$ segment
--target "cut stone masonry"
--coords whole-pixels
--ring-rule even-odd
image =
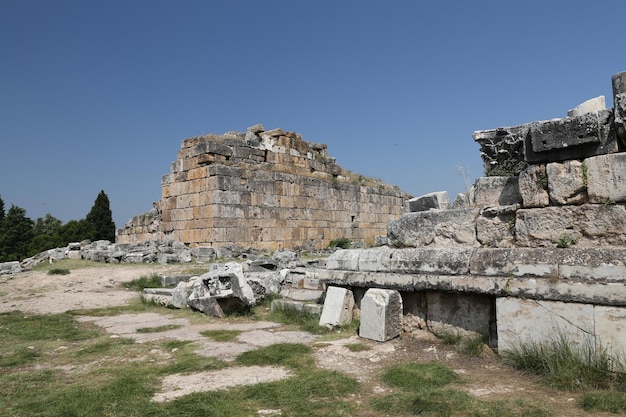
[[[133,218],[117,235],[117,243],[130,243],[165,236],[192,246],[209,246],[217,248],[227,244],[270,250],[285,249],[317,250],[326,248],[331,240],[340,238],[373,243],[376,236],[385,234],[387,222],[407,212],[409,196],[398,188],[351,173],[343,169],[328,154],[326,145],[307,142],[299,134],[278,129],[265,131],[263,125],[254,125],[244,133],[230,132],[220,136],[210,135],[183,140],[176,162],[171,165],[171,173],[162,177],[162,198],[155,212]]]

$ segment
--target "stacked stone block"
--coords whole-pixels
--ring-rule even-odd
[[[227,133],[221,136],[211,135],[184,140],[176,160],[171,166],[171,172],[162,178],[161,227],[163,234],[190,245],[220,247],[227,244],[268,250],[287,249],[319,250],[327,247],[331,240],[339,238],[373,242],[376,236],[385,234],[387,221],[399,217],[406,211],[408,196],[397,188],[350,174],[344,170],[328,155],[326,145],[304,141],[300,135],[278,129],[267,131],[259,124],[248,129],[246,133]]]

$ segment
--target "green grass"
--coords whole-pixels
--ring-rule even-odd
[[[53,269],[49,269],[47,272],[48,275],[65,275],[70,274],[70,270],[66,268],[51,268]]]
[[[370,346],[362,343],[351,343],[346,345],[346,348],[352,352],[356,352],[372,350]]]
[[[483,351],[486,338],[480,335],[468,336],[463,336],[459,333],[451,332],[436,333],[437,338],[445,345],[453,345],[457,346],[459,352],[472,356],[479,356]]]
[[[250,351],[244,352],[236,358],[236,363],[245,366],[264,366],[273,365],[278,366],[282,365],[294,368],[302,368],[311,365],[312,361],[310,357],[311,348],[308,345],[288,343],[280,343]]]
[[[160,276],[157,274],[153,274],[149,276],[143,276],[137,279],[124,283],[123,286],[124,288],[138,291],[143,291],[144,288],[162,288],[163,286]]]
[[[585,390],[626,390],[626,365],[621,358],[614,355],[607,349],[600,346],[595,346],[592,340],[586,340],[579,344],[574,343],[563,335],[555,335],[555,340],[539,343],[521,343],[516,347],[501,354],[505,362],[519,369],[525,370],[542,376],[547,385],[554,388],[574,391]]]
[[[269,314],[267,319],[276,322],[294,326],[303,331],[305,331],[315,335],[340,335],[343,337],[349,337],[356,334],[359,327],[359,320],[353,320],[350,324],[331,329],[327,327],[319,325],[319,317],[317,316],[287,309],[277,309]]]
[[[411,362],[392,366],[385,371],[382,376],[382,380],[387,384],[393,387],[400,388],[404,390],[417,392],[441,387],[451,383],[458,379],[457,375],[450,369],[442,365],[435,363],[417,363]]]
[[[182,327],[182,325],[176,324],[165,324],[167,325],[163,325],[154,327],[149,327],[139,328],[135,331],[138,333],[156,333],[163,332],[176,329]]]
[[[235,341],[238,335],[242,333],[241,331],[237,330],[207,330],[199,333],[202,335],[210,338],[215,341],[222,342],[230,342]]]
[[[605,411],[617,414],[619,413],[626,414],[626,392],[604,391],[594,391],[585,393],[578,399],[578,405],[586,411]]]
[[[510,399],[498,401],[483,401],[457,389],[449,388],[448,385],[458,383],[459,379],[453,371],[445,366],[435,363],[407,363],[391,366],[383,373],[382,378],[384,382],[399,391],[390,394],[374,398],[369,402],[373,409],[382,413],[398,415],[414,415],[438,417],[464,416],[481,417],[548,417],[554,415],[553,411],[543,404],[519,399]]]

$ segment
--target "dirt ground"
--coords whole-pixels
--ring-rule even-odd
[[[358,379],[364,387],[354,400],[366,402],[368,396],[390,392],[389,388],[380,384],[377,377],[383,368],[391,364],[404,362],[438,361],[455,370],[465,382],[462,386],[468,393],[484,399],[498,399],[510,397],[531,399],[549,404],[562,416],[615,416],[607,413],[588,414],[576,406],[576,394],[548,389],[536,377],[522,373],[502,364],[496,355],[487,350],[477,358],[459,354],[453,346],[443,345],[428,332],[406,335],[385,343],[379,343],[355,336],[330,342],[319,342],[316,336],[283,328],[280,324],[263,321],[229,323],[212,320],[206,324],[190,323],[185,319],[175,318],[165,308],[163,313],[147,313],[125,314],[108,317],[79,317],[80,321],[89,321],[105,329],[114,337],[131,337],[138,343],[159,339],[193,340],[197,345],[199,354],[231,361],[242,352],[271,344],[288,342],[307,343],[313,346],[318,367],[341,371]],[[123,305],[139,297],[137,292],[124,289],[120,284],[154,273],[177,273],[181,266],[139,266],[99,267],[72,270],[69,275],[48,275],[44,272],[30,271],[9,277],[0,277],[0,312],[18,310],[25,313],[42,314],[58,313],[75,309],[96,308]],[[166,401],[191,392],[222,388],[233,385],[258,383],[288,377],[289,370],[278,367],[233,367],[223,370],[187,375],[172,375],[162,380],[162,390],[154,396],[156,401]],[[199,333],[211,329],[229,329],[242,331],[235,342],[215,342]],[[138,328],[163,326],[167,324],[176,324],[182,326],[169,331],[154,333],[137,333]],[[369,345],[371,349],[357,352],[350,351],[345,345],[356,342]]]

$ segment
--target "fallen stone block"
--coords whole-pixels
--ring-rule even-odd
[[[439,192],[435,192],[416,197],[409,200],[409,208],[411,212],[426,211],[432,209],[440,209],[445,210],[450,208],[450,204],[448,195],[447,191],[443,191]]]
[[[214,317],[222,318],[225,316],[224,312],[215,297],[209,296],[205,296],[207,297],[189,298],[188,303],[189,307],[193,309],[201,312],[209,316]]]
[[[324,326],[332,328],[348,324],[352,321],[353,310],[355,301],[352,291],[345,288],[330,286],[327,289],[323,308],[319,323],[320,326]]]
[[[399,336],[402,330],[402,299],[398,291],[372,288],[367,290],[361,302],[361,310],[359,336],[377,341],[384,342]]]

